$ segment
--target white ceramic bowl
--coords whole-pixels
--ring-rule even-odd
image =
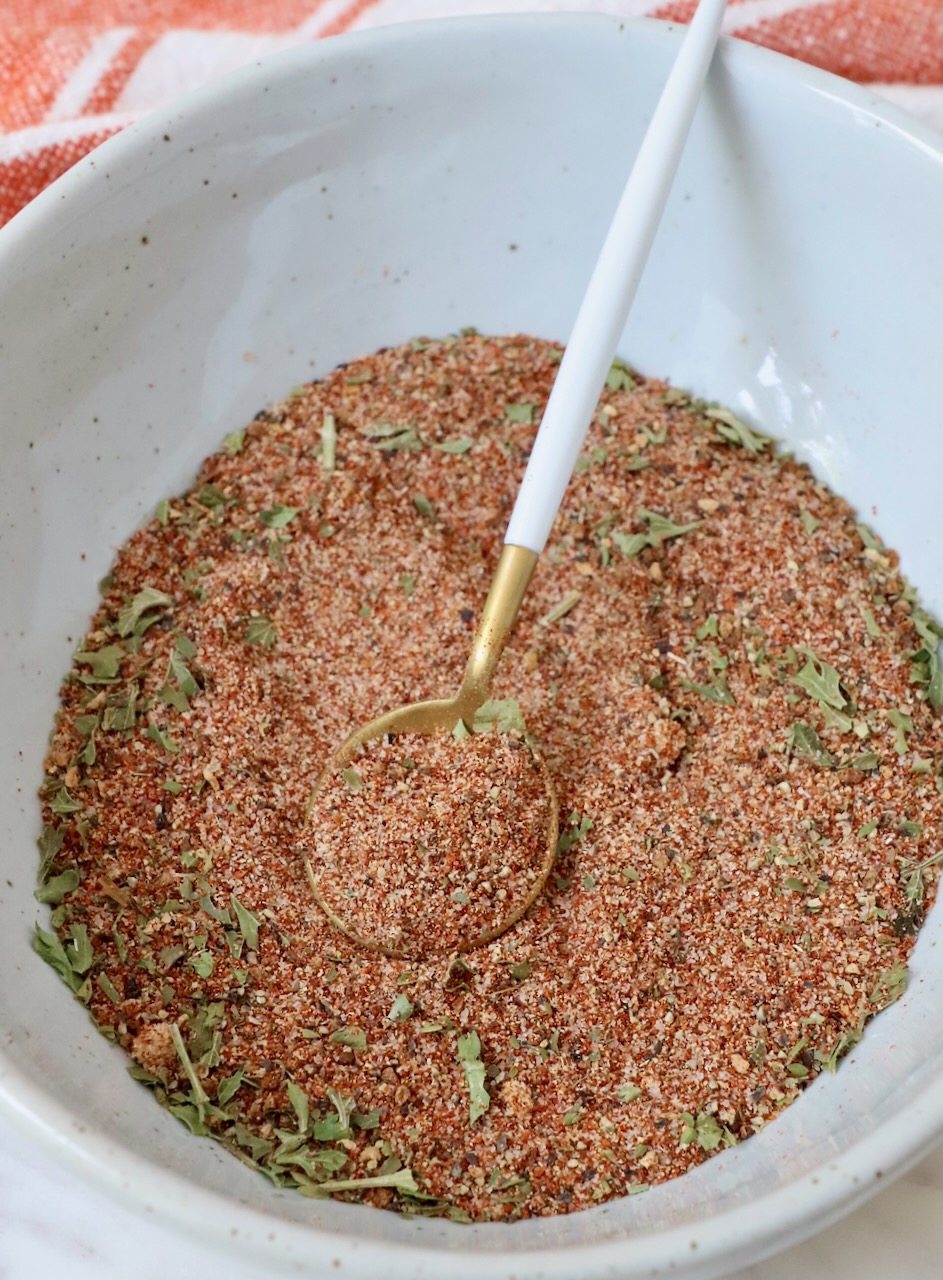
[[[271,398],[338,361],[421,332],[523,330],[564,340],[585,279],[680,34],[669,26],[573,16],[474,20],[396,28],[305,48],[236,74],[129,129],[63,177],[0,234],[0,383],[3,399],[0,535],[3,742],[0,754],[0,1093],[9,1112],[62,1157],[127,1200],[282,1274],[465,1278],[706,1276],[747,1263],[826,1224],[919,1156],[943,1127],[943,954],[939,903],[915,952],[911,990],[875,1024],[836,1077],[823,1078],[764,1133],[649,1194],[566,1217],[470,1228],[280,1194],[211,1143],[193,1140],[126,1074],[124,1057],[93,1032],[84,1011],[31,951],[38,781],[58,684],[115,548],[163,497],[188,484],[199,460]],[[715,67],[622,350],[640,368],[727,403],[785,439],[902,551],[905,569],[937,610],[940,606],[941,416],[941,142],[854,86],[746,45],[726,43]]]

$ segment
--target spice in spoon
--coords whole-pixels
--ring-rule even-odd
[[[335,924],[361,943],[391,955],[418,957],[473,949],[504,930],[514,905],[529,903],[547,875],[547,832],[554,805],[525,734],[519,708],[509,700],[485,705],[478,714],[478,732],[470,734],[460,722],[454,735],[409,734],[367,742],[345,768],[336,767],[321,783],[308,817],[309,837],[303,841],[308,879],[316,896]]]

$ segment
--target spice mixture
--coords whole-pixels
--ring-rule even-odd
[[[312,899],[303,864],[312,844],[302,818],[317,775],[351,729],[388,707],[456,689],[560,350],[526,336],[492,339],[470,334],[383,351],[339,369],[227,438],[186,495],[168,502],[122,549],[68,678],[47,762],[40,899],[54,906],[52,931],[37,929],[36,944],[164,1104],[196,1134],[211,1134],[278,1184],[456,1219],[503,1219],[576,1210],[678,1176],[717,1149],[751,1137],[856,1043],[868,1018],[900,996],[914,934],[933,895],[941,856],[939,632],[900,576],[897,559],[810,473],[732,415],[614,363],[573,482],[498,672],[495,698],[515,698],[556,782],[562,817],[557,864],[539,901],[508,933],[466,956],[401,961],[366,951],[332,928]]]
[[[514,702],[485,704],[499,717],[471,736],[463,724],[455,726],[459,736],[407,734],[368,742],[348,768],[334,767],[319,786],[302,840],[309,878],[319,900],[347,932],[388,953],[417,957],[454,952],[496,933],[532,896],[550,855],[552,808],[545,778],[522,736],[525,727]]]

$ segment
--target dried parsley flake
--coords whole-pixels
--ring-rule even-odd
[[[248,948],[253,951],[258,950],[258,933],[260,922],[239,900],[236,896],[232,895],[230,901],[238,923],[239,929]]]
[[[120,610],[117,620],[117,628],[119,636],[126,637],[132,634],[141,635],[152,623],[156,622],[160,612],[174,605],[174,598],[152,587],[145,587],[140,591]]]
[[[869,998],[879,1011],[900,999],[906,990],[909,974],[907,966],[898,962],[889,969],[879,974]]]
[[[685,677],[681,677],[680,684],[685,691],[696,693],[708,700],[722,705],[735,706],[736,701],[727,684],[726,678],[720,674],[711,684],[707,685],[692,681]]]
[[[788,744],[789,751],[824,768],[833,768],[835,764],[835,759],[823,745],[817,732],[805,722],[797,721],[792,724],[790,730]]]
[[[682,1146],[694,1143],[703,1151],[712,1152],[722,1145],[733,1145],[733,1136],[721,1126],[714,1116],[706,1112],[699,1112],[696,1114],[682,1113],[682,1129],[679,1141]]]
[[[470,1097],[469,1114],[469,1123],[473,1124],[489,1109],[491,1099],[485,1087],[485,1067],[481,1059],[481,1041],[476,1031],[458,1036],[457,1051]]]
[[[332,1032],[329,1038],[332,1043],[338,1044],[359,1052],[366,1050],[367,1046],[366,1033],[360,1027],[342,1027]]]
[[[395,998],[387,1016],[389,1021],[395,1023],[403,1023],[410,1017],[414,1009],[414,1005],[404,993],[400,993]]]
[[[843,711],[847,704],[847,700],[840,687],[840,679],[837,671],[825,661],[817,657],[809,648],[799,650],[806,655],[806,663],[798,675],[792,678],[792,682],[825,707]]]
[[[259,518],[262,524],[271,529],[283,529],[293,521],[300,512],[301,508],[277,504],[272,508],[259,512]]]
[[[705,410],[705,416],[714,422],[717,433],[728,443],[754,453],[760,452],[772,442],[772,438],[750,427],[741,419],[727,409],[716,407],[711,407]]]
[[[266,650],[271,649],[275,644],[277,637],[277,631],[274,625],[267,617],[259,616],[253,616],[247,622],[244,637],[246,643],[256,645]]]

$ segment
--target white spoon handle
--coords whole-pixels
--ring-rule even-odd
[[[700,0],[642,143],[586,291],[550,395],[506,533],[505,543],[542,552],[566,489],[639,284],[682,153],[723,19],[727,0]]]

